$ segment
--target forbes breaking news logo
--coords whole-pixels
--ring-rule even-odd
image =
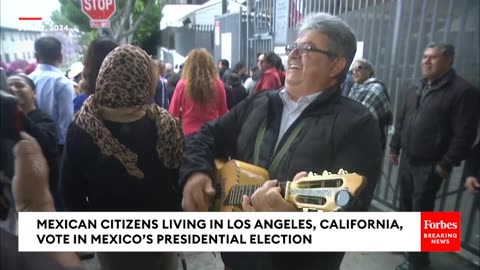
[[[442,252],[455,252],[460,251],[461,247],[460,245],[461,239],[460,212],[421,212],[421,251]]]

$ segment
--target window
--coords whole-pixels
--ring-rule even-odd
[[[25,52],[21,53],[23,54],[23,60],[27,60],[26,55],[26,53]]]
[[[15,41],[14,37],[14,33],[13,32],[9,33],[11,34],[11,41]]]
[[[31,58],[31,53],[29,52],[27,52],[28,59],[29,61],[32,57]]]
[[[14,53],[14,60],[17,60],[18,58],[17,53]]]
[[[10,63],[11,61],[10,60],[10,56],[7,52],[7,54],[5,54],[5,59],[6,63]]]
[[[2,30],[1,35],[1,39],[4,40],[6,39],[5,34]]]

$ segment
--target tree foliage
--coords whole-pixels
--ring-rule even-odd
[[[111,19],[111,28],[101,34],[108,34],[112,40],[122,43],[122,42],[140,44],[150,36],[154,34],[158,28],[161,16],[162,3],[158,0],[116,0],[116,12]],[[59,0],[61,6],[60,11],[54,11],[51,16],[52,21],[57,24],[67,25],[76,27],[80,32],[90,32],[95,30],[90,27],[90,19],[82,12],[81,5],[81,0]]]
[[[159,31],[159,25],[162,15],[162,7],[159,1],[155,1],[151,8],[151,10],[146,13],[145,17],[142,22],[141,25],[135,33],[134,32],[133,39],[134,43],[141,44],[151,37],[153,35]],[[138,5],[134,14],[134,20],[138,19],[138,15],[145,9],[145,3],[141,1],[137,1]]]
[[[79,31],[86,32],[92,31],[89,18],[83,12],[81,8],[81,0],[59,0],[60,4],[61,4],[60,8],[60,12],[56,11],[52,13],[51,19],[56,23],[55,19],[62,19],[62,17],[68,20],[70,24],[76,26]]]
[[[53,31],[48,34],[53,36],[61,42],[62,46],[63,61],[64,65],[68,66],[74,62],[78,61],[83,49],[78,39],[79,37],[74,36],[67,32],[63,31]]]

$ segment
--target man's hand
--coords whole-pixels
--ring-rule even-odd
[[[197,173],[193,173],[188,179],[185,185],[183,190],[182,207],[185,211],[207,211],[210,199],[215,195],[215,191],[212,185],[212,180],[209,175],[204,173],[199,172]]]
[[[47,162],[38,143],[35,138],[24,132],[20,132],[21,139],[16,145],[14,149],[15,159],[15,174],[13,178],[12,186],[17,212],[24,212],[30,211],[35,212],[39,211],[54,212],[55,210],[53,199],[49,187],[49,170]],[[50,252],[49,255],[54,260],[65,268],[83,269],[80,261],[77,255],[72,252]]]
[[[281,189],[278,185],[278,180],[269,180],[264,183],[263,186],[254,193],[250,199],[245,194],[243,197],[242,207],[244,211],[252,212],[256,211],[261,212],[290,212],[297,211],[297,208],[291,203],[285,200],[284,199],[281,193]],[[293,180],[294,181],[307,176],[307,172],[301,172],[296,174]]]
[[[49,170],[47,162],[38,143],[35,138],[24,132],[21,132],[21,139],[16,145],[14,149],[15,159],[15,173],[12,186],[15,200],[16,209],[18,212],[27,211],[55,211],[53,199],[49,189]]]
[[[398,154],[391,153],[389,154],[389,158],[390,162],[394,165],[398,165],[399,164],[398,159]]]
[[[441,166],[437,164],[435,168],[435,172],[440,176],[444,178],[448,177],[449,173],[448,171],[444,170]]]
[[[480,188],[480,182],[478,178],[471,176],[470,176],[466,178],[465,187],[468,191],[472,193],[472,194],[475,193],[479,192]]]

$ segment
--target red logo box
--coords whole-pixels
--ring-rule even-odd
[[[461,250],[460,241],[461,243],[461,217],[460,212],[421,212],[421,252],[456,252]]]

